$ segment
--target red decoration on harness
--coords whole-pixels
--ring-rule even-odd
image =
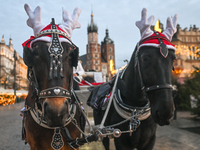
[[[140,45],[147,44],[152,44],[150,43],[154,44],[158,44],[159,45],[160,44],[158,40],[158,36],[159,36],[159,39],[160,37],[163,41],[165,45],[170,45],[174,47],[176,45],[171,44],[169,40],[167,40],[166,36],[159,32],[156,32],[160,34],[158,35],[154,34],[156,33],[154,33],[150,36],[146,38],[141,41],[139,42],[141,42]]]

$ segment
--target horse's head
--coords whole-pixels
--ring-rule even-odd
[[[77,19],[80,13],[80,9],[76,8],[72,16],[67,10],[63,11],[63,19],[64,23],[60,25],[56,25],[53,18],[51,24],[47,25],[46,27],[41,24],[40,13],[40,7],[37,7],[34,12],[32,12],[30,6],[26,4],[25,7],[26,11],[29,16],[29,18],[27,22],[29,26],[33,28],[35,36],[34,38],[27,41],[23,44],[24,48],[24,54],[23,58],[26,65],[28,66],[29,70],[28,72],[29,78],[35,91],[34,90],[30,91],[35,94],[35,99],[31,102],[35,104],[33,109],[35,113],[39,113],[39,117],[36,115],[42,121],[46,122],[47,126],[54,127],[61,127],[65,125],[66,121],[70,116],[71,104],[71,92],[73,77],[73,67],[77,67],[78,55],[78,48],[72,43],[70,39],[71,35],[73,29],[80,27],[80,24]]]
[[[174,33],[176,32],[177,15],[174,16],[173,20],[168,17],[166,30],[162,33],[156,32],[154,33],[150,28],[151,24],[153,23],[154,17],[152,16],[147,19],[147,10],[143,9],[142,13],[142,17],[141,21],[136,22],[136,24],[140,30],[142,38],[140,42],[136,53],[137,57],[137,66],[139,71],[142,88],[144,87],[145,93],[150,101],[151,109],[151,113],[154,121],[160,125],[165,125],[169,124],[169,119],[172,117],[174,109],[171,80],[172,76],[173,62],[175,58],[175,48],[170,42]]]

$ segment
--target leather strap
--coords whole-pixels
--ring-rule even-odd
[[[154,90],[166,88],[165,89],[167,88],[172,89],[172,85],[170,84],[163,84],[161,85],[157,85],[151,86],[146,88],[146,92],[148,92]]]
[[[56,97],[65,97],[70,98],[71,96],[70,92],[68,90],[61,87],[55,86],[57,87],[54,87],[43,90],[39,93],[39,97],[41,98]]]

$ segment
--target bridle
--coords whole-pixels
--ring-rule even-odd
[[[140,80],[141,88],[145,97],[147,94],[147,92],[160,89],[172,89],[172,84],[162,84],[154,85],[147,87],[145,85],[143,81],[142,74],[141,76],[140,62],[138,60],[138,53],[139,53],[138,49],[139,45],[140,45],[144,42],[150,39],[158,39],[159,43],[160,43],[159,48],[160,46],[160,51],[168,54],[168,48],[167,50],[165,43],[164,45],[163,39],[168,41],[168,39],[163,37],[164,36],[159,36],[158,32],[155,31],[156,36],[152,36],[142,40],[138,43],[136,48],[137,52],[136,50],[136,55],[135,59],[137,60],[135,66],[136,67],[137,65],[138,69],[138,72]]]
[[[29,105],[31,104],[28,104],[28,100],[26,100],[25,104],[27,108],[28,109],[29,109],[34,120],[40,125],[46,128],[48,128],[55,129],[53,128],[48,126],[47,123],[44,118],[44,111],[42,99],[49,98],[58,98],[62,97],[67,99],[70,103],[69,103],[71,107],[69,117],[67,118],[64,126],[65,126],[70,123],[71,120],[74,116],[76,111],[76,107],[75,103],[71,101],[73,92],[72,93],[73,81],[71,77],[70,90],[64,88],[59,86],[52,87],[45,89],[39,90],[39,86],[38,81],[36,77],[35,68],[32,66],[28,66],[28,68],[27,77],[30,82],[32,86],[32,94],[31,96],[33,99],[34,95],[33,95],[35,92],[35,104],[34,108]],[[65,78],[64,77],[62,73],[63,69],[62,60],[62,55],[64,51],[64,50],[59,40],[59,35],[61,35],[68,40],[74,48],[73,51],[77,51],[78,47],[74,44],[72,42],[63,31],[57,30],[54,20],[55,19],[52,19],[52,23],[51,30],[48,30],[40,32],[35,38],[26,43],[26,46],[32,41],[42,36],[48,35],[51,34],[52,38],[51,44],[50,44],[48,49],[50,57],[50,63],[49,80],[56,78],[60,75],[61,78]],[[37,105],[40,104],[41,108],[41,110],[40,110]],[[58,69],[60,69],[60,74],[58,74]]]
[[[50,64],[48,80],[52,80],[54,78],[64,78],[63,73],[62,57],[64,50],[59,39],[61,35],[61,37],[63,42],[69,42],[73,49],[71,53],[70,51],[71,61],[72,67],[77,67],[78,63],[78,55],[79,51],[78,47],[74,44],[72,42],[66,33],[59,29],[52,17],[51,29],[44,28],[37,36],[30,39],[23,43],[24,50],[23,59],[26,65],[28,66],[27,77],[31,84],[30,83],[32,89],[32,93],[27,98],[25,102],[25,108],[23,111],[24,115],[23,122],[23,130],[26,129],[25,125],[26,115],[28,111],[35,122],[40,126],[49,129],[53,129],[54,133],[52,138],[51,147],[56,150],[62,148],[64,144],[62,136],[66,137],[66,141],[71,148],[75,149],[86,143],[99,140],[96,134],[86,134],[81,126],[78,122],[79,122],[75,116],[76,114],[82,118],[80,122],[85,123],[84,118],[88,124],[91,133],[93,131],[88,119],[82,106],[78,98],[73,90],[73,79],[72,75],[69,79],[70,83],[69,84],[69,89],[64,88],[59,86],[49,87],[45,89],[40,89],[39,86],[34,66],[33,51],[31,49],[30,42],[34,42],[38,41],[40,37],[45,36],[51,37],[51,42],[48,48],[50,59]],[[69,115],[66,119],[63,127],[50,127],[44,117],[44,109],[43,100],[47,98],[59,98],[61,97],[67,99],[68,103],[69,111]],[[80,132],[84,136],[81,138],[72,139],[71,135],[66,126],[70,123],[73,124]],[[29,100],[34,100],[34,103],[33,103]],[[24,138],[26,142],[26,137],[24,134]]]

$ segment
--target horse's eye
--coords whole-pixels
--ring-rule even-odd
[[[144,62],[148,62],[150,60],[150,56],[149,55],[145,55],[141,57],[142,61]]]
[[[39,57],[38,51],[36,49],[33,53],[35,57]]]

